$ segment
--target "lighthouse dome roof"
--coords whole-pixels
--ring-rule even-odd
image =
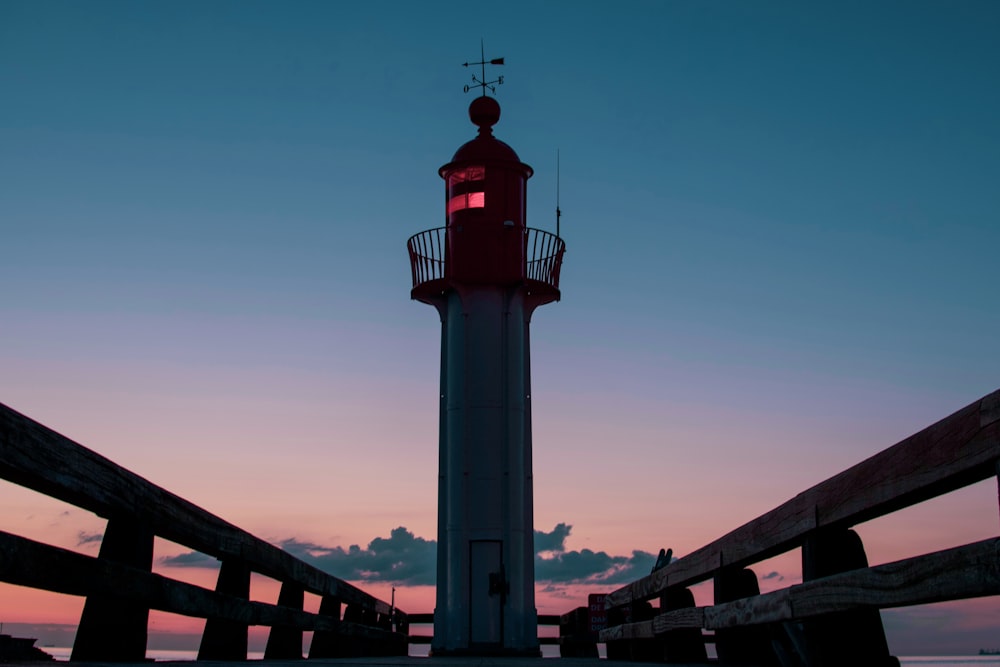
[[[469,108],[469,116],[471,121],[479,127],[478,136],[462,145],[453,156],[451,163],[442,168],[443,172],[450,164],[473,162],[509,162],[516,163],[528,169],[530,175],[530,167],[522,164],[517,154],[508,144],[495,138],[492,132],[492,126],[500,119],[500,106],[493,97],[481,96],[473,100]]]
[[[452,162],[505,161],[520,162],[519,155],[507,144],[490,135],[485,137],[479,136],[461,146],[453,156]]]

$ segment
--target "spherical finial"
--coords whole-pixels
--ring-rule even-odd
[[[497,101],[493,98],[485,96],[481,96],[474,99],[470,105],[469,110],[470,120],[480,128],[480,134],[492,134],[491,127],[498,122],[500,115],[500,107]]]

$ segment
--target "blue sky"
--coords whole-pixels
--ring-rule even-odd
[[[421,539],[434,536],[438,327],[434,311],[410,300],[405,239],[444,222],[444,187],[436,171],[473,134],[462,89],[483,39],[488,57],[505,56],[497,132],[536,172],[529,184],[528,225],[554,230],[556,151],[561,155],[562,230],[569,249],[562,276],[563,300],[538,311],[532,323],[537,530],[573,524],[566,548],[620,554],[671,546],[679,556],[1000,386],[997,250],[1000,245],[999,5],[993,2],[724,2],[528,3],[3,2],[0,8],[0,400],[252,531],[279,541],[347,547],[405,526]],[[959,542],[996,529],[995,487],[966,495],[957,513],[983,518],[973,527],[936,516],[934,533]],[[374,480],[390,491],[355,509],[349,500]],[[706,486],[727,490],[715,503],[691,505]],[[870,547],[885,560],[896,555],[890,534]]]

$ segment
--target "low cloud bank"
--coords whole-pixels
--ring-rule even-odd
[[[291,538],[278,543],[284,550],[330,574],[349,581],[380,582],[390,582],[403,585],[433,585],[435,581],[436,555],[436,542],[415,536],[412,532],[401,526],[392,530],[389,537],[376,537],[363,549],[358,545],[350,545],[346,550],[340,546],[328,547]]]
[[[628,582],[650,572],[656,560],[656,555],[635,549],[630,556],[614,556],[602,551],[594,551],[587,549],[567,551],[564,544],[572,529],[572,525],[560,523],[550,532],[535,531],[536,556],[535,561],[536,582],[554,584],[614,584]]]
[[[359,545],[342,546],[327,546],[291,538],[278,542],[278,546],[302,560],[344,580],[366,582],[386,582],[401,585],[434,585],[436,577],[436,541],[416,536],[404,526],[392,530],[388,537],[376,537],[363,548]],[[566,550],[566,540],[572,532],[572,525],[559,522],[550,532],[535,531],[535,562],[536,582],[543,584],[613,584],[627,582],[649,572],[656,560],[655,555],[637,550],[628,556],[610,555],[604,551],[580,550]],[[174,567],[216,567],[217,560],[197,552],[188,552],[160,559],[162,565]]]

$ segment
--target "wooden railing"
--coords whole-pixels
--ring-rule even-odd
[[[270,626],[265,658],[302,658],[304,630],[315,632],[308,653],[309,658],[407,654],[407,615],[357,588],[240,529],[0,403],[0,477],[92,512],[109,520],[96,558],[0,531],[0,581],[54,592],[87,597],[72,652],[72,660],[141,661],[145,658],[149,609],[207,619],[199,651],[199,659],[246,660],[249,625]],[[156,535],[222,561],[215,591],[152,573],[153,543]],[[282,582],[277,605],[249,600],[252,571]],[[321,596],[319,613],[303,611],[305,591]]]
[[[408,637],[409,644],[428,644],[432,643],[433,638],[432,634],[414,634],[412,630],[414,626],[433,625],[433,613],[413,613],[406,616],[411,629]],[[538,627],[555,627],[561,625],[561,617],[557,615],[538,615]],[[538,638],[541,645],[555,645],[560,643],[560,637],[556,636],[544,636],[540,635]]]
[[[851,527],[1000,474],[1000,389],[893,446],[807,490],[769,512],[673,563],[606,595],[608,627],[599,633],[610,659],[677,662],[705,660],[705,640],[714,641],[721,664],[866,665],[897,664],[888,651],[878,609],[1000,594],[1000,537],[869,568],[861,540]],[[748,566],[801,546],[803,583],[760,595],[756,578]],[[697,607],[688,587],[711,579],[714,583],[714,605]],[[658,609],[648,602],[657,598]]]

